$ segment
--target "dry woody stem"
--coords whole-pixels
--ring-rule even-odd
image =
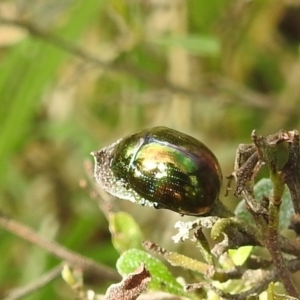
[[[81,268],[88,273],[92,273],[93,275],[103,279],[112,280],[120,280],[120,277],[116,271],[108,267],[102,265],[88,258],[82,256],[64,247],[53,241],[51,241],[42,236],[41,236],[30,228],[18,222],[7,217],[2,213],[0,213],[0,226],[6,230],[35,245],[41,248],[64,261],[68,262],[72,266]]]
[[[283,195],[285,183],[290,190],[294,207],[295,215],[292,219],[295,222],[289,227],[294,228],[298,228],[299,218],[295,217],[299,215],[299,197],[300,193],[299,176],[299,136],[297,131],[284,131],[282,130],[275,134],[265,137],[257,136],[255,130],[252,134],[253,144],[247,145],[240,145],[236,158],[235,169],[232,175],[236,181],[235,195],[239,196],[242,195],[245,199],[247,207],[252,215],[256,225],[261,234],[260,242],[269,250],[273,262],[278,276],[289,295],[298,298],[300,296],[292,280],[289,269],[284,259],[281,246],[282,238],[279,233],[279,215],[282,195]],[[266,199],[269,204],[267,207],[257,202],[253,195],[254,179],[258,171],[264,163],[268,166],[271,180],[273,185],[273,189]],[[285,142],[289,144],[287,161],[281,169],[278,168],[277,154],[278,144]]]

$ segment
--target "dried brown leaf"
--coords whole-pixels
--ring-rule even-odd
[[[151,276],[148,270],[146,269],[143,263],[136,271],[128,275],[120,282],[116,284],[111,285],[108,289],[105,296],[105,300],[135,300],[141,293],[147,289],[148,284],[151,280]]]

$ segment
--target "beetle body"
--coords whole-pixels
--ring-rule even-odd
[[[218,197],[222,180],[221,169],[215,156],[204,144],[192,137],[167,127],[154,127],[129,136],[119,140],[115,143],[99,151],[92,153],[95,158],[95,178],[106,191],[119,198],[129,200],[144,205],[148,205],[158,208],[164,208],[188,215],[201,215],[207,212]]]

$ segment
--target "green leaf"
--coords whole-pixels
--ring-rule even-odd
[[[289,191],[286,186],[282,198],[282,202],[280,210],[279,225],[280,230],[287,228],[290,223],[290,217],[294,214],[294,210],[292,202]],[[255,184],[254,189],[255,198],[261,203],[263,196],[268,196],[273,188],[273,184],[269,178],[264,178]],[[253,222],[252,216],[248,211],[245,206],[245,202],[243,199],[236,208],[235,212],[238,217],[243,219],[249,222]]]
[[[167,47],[179,47],[183,48],[190,53],[196,55],[207,56],[211,56],[216,55],[220,53],[220,44],[218,40],[213,36],[191,35],[185,35],[187,36],[173,37],[165,37],[154,40],[153,42],[160,45]]]
[[[275,293],[274,288],[275,286],[273,282],[271,282],[268,287],[267,293],[268,297],[267,299],[270,300],[297,300],[297,298],[290,296],[282,294],[279,294]]]
[[[142,233],[138,225],[135,221],[132,216],[124,212],[117,213],[113,213],[109,214],[109,229],[112,235],[112,242],[116,250],[122,253],[127,250],[134,248],[142,248],[141,244],[142,242]]]
[[[117,269],[119,273],[123,276],[133,272],[135,270],[143,263],[145,264],[146,268],[151,274],[151,281],[149,285],[149,289],[158,291],[162,291],[181,296],[185,296],[191,299],[195,299],[191,293],[185,293],[183,290],[183,286],[180,285],[162,262],[157,259],[153,257],[148,253],[144,251],[137,249],[132,249],[123,253],[117,262]]]
[[[236,266],[242,266],[249,256],[253,248],[253,246],[244,246],[237,249],[229,249],[228,253],[231,258]]]

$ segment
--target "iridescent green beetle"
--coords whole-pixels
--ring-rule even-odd
[[[154,127],[126,137],[103,149],[90,153],[94,156],[95,162],[94,175],[97,182],[108,192],[116,197],[144,205],[172,210],[181,214],[198,216],[208,212],[214,202],[218,198],[222,180],[222,173],[218,162],[215,156],[204,144],[192,137],[167,127]]]

